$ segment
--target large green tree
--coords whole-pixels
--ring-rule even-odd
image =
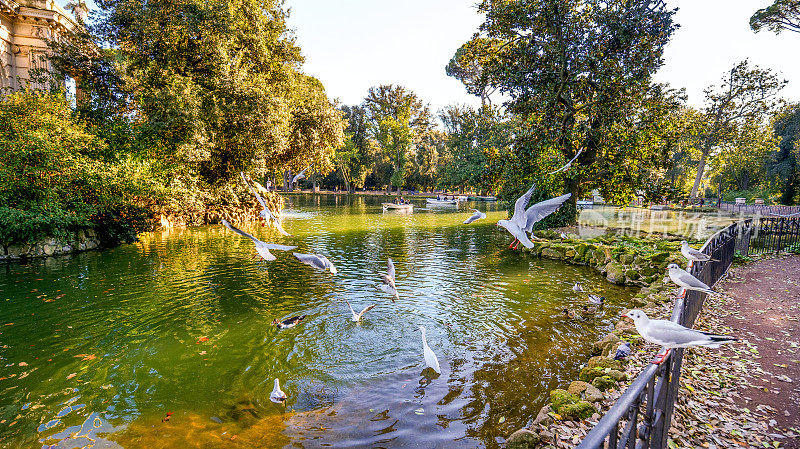
[[[643,152],[636,129],[649,129],[654,115],[650,110],[666,103],[662,90],[652,85],[651,76],[661,65],[663,49],[676,27],[672,20],[673,12],[660,1],[600,0],[483,0],[478,8],[487,15],[475,39],[490,39],[496,49],[491,56],[483,58],[482,77],[493,87],[497,87],[510,99],[506,102],[507,110],[518,117],[522,126],[512,154],[518,159],[514,169],[507,172],[505,178],[516,185],[507,192],[517,194],[529,186],[534,175],[542,172],[535,167],[545,155],[555,168],[581,153],[570,169],[560,174],[574,202],[581,194],[598,187],[608,200],[627,201],[637,189],[638,171],[650,166],[651,157]]]
[[[425,135],[433,130],[434,126],[430,110],[414,92],[408,90],[401,86],[387,85],[380,85],[369,89],[368,94],[364,101],[364,105],[370,124],[370,136],[379,152],[376,158],[381,158],[390,165],[390,170],[386,170],[390,175],[387,183],[400,189],[404,184],[408,175],[408,170],[415,159],[416,154]]]
[[[781,194],[780,200],[782,204],[789,205],[797,204],[797,197],[800,192],[800,104],[795,103],[784,107],[775,117],[773,125],[775,134],[778,139],[778,149],[770,166],[770,171],[778,177]]]
[[[694,198],[697,196],[707,162],[713,155],[712,151],[726,145],[735,146],[735,142],[741,135],[740,130],[744,127],[756,127],[767,119],[778,103],[777,95],[786,82],[781,80],[769,70],[751,66],[746,60],[737,64],[724,76],[720,85],[709,87],[706,91],[706,103],[703,109],[706,122],[706,128],[702,136],[699,146],[701,154],[690,196]]]
[[[757,32],[765,28],[775,33],[779,33],[784,30],[792,31],[800,33],[800,0],[775,0],[773,4],[765,8],[757,10],[750,19],[750,25],[753,31]]]

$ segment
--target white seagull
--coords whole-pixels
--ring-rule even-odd
[[[439,362],[437,357],[428,345],[426,339],[426,331],[423,326],[419,326],[419,330],[421,331],[423,346],[423,353],[425,362],[427,367],[433,369],[437,374],[441,373]]]
[[[286,393],[281,390],[279,384],[279,380],[276,378],[274,382],[274,388],[270,395],[270,400],[275,403],[283,403],[286,401],[287,397]]]
[[[337,270],[333,264],[323,255],[295,253],[292,254],[301,262],[308,265],[321,270],[330,271],[331,274],[336,274]]]
[[[292,185],[301,179],[305,178],[305,173],[308,168],[310,168],[310,166],[304,169],[299,173],[293,177],[292,181]]]
[[[487,216],[486,214],[482,212],[477,209],[472,209],[475,213],[461,223],[465,224],[469,224],[477,220],[481,219],[485,219]]]
[[[633,320],[638,333],[647,341],[665,347],[666,351],[655,359],[652,363],[661,364],[673,348],[684,348],[694,346],[703,346],[717,349],[723,343],[738,341],[735,337],[723,335],[717,335],[704,332],[682,326],[674,322],[666,320],[650,320],[645,313],[638,309],[634,309],[622,315]]]
[[[497,225],[502,227],[509,231],[515,238],[509,248],[516,248],[515,243],[520,242],[527,248],[532,248],[533,244],[526,233],[532,230],[534,224],[555,211],[572,195],[567,194],[537,203],[526,209],[525,208],[535,188],[535,184],[522,196],[516,200],[515,204],[514,213],[511,219],[507,220],[498,220]]]
[[[364,314],[372,309],[376,306],[376,304],[372,304],[364,308],[361,312],[357,313],[355,311],[352,307],[352,305],[346,300],[347,303],[352,313],[352,321],[357,322],[359,322],[362,318]]]
[[[290,236],[290,234],[283,229],[281,225],[280,220],[271,211],[264,200],[250,184],[247,180],[243,172],[240,172],[240,174],[245,183],[261,205],[263,210],[258,213],[264,220],[268,224],[270,224],[270,219],[278,231],[282,234],[286,236]]]
[[[288,251],[297,248],[296,246],[290,246],[267,243],[256,238],[250,234],[235,227],[225,220],[224,219],[220,222],[232,231],[250,239],[254,242],[256,251],[264,260],[271,261],[277,258],[269,251],[272,250]]]
[[[672,281],[686,290],[693,290],[703,292],[709,294],[718,294],[704,283],[686,271],[682,269],[676,264],[673,263],[668,265],[669,276]]]
[[[689,246],[688,241],[681,241],[681,253],[684,257],[690,261],[694,262],[719,261],[712,258],[708,255]]]
[[[392,259],[388,257],[388,264],[387,273],[381,273],[380,275],[384,283],[384,284],[380,286],[381,290],[393,296],[391,301],[394,302],[395,298],[400,299],[396,288],[395,279],[395,268]]]
[[[571,160],[567,162],[564,166],[554,171],[548,173],[548,175],[550,174],[554,174],[563,171],[568,170],[571,166],[571,165],[578,157],[582,152],[584,150],[581,148]]]

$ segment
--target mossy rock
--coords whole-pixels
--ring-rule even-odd
[[[550,392],[550,398],[552,407],[555,412],[561,414],[561,409],[565,406],[573,404],[579,401],[580,399],[577,395],[571,394],[567,391],[562,389],[555,389]]]
[[[605,263],[605,253],[600,250],[596,250],[592,252],[592,259],[594,263],[599,264]]]
[[[625,283],[625,274],[623,266],[617,262],[608,262],[603,271],[606,273],[606,277],[608,281],[618,285],[621,285]]]
[[[586,244],[580,243],[575,248],[576,253],[581,257],[582,257],[586,254],[588,247]]]
[[[633,280],[638,280],[640,277],[640,275],[638,271],[634,270],[627,270],[625,273],[626,277]]]
[[[639,271],[642,276],[652,276],[656,274],[657,273],[657,269],[649,266],[647,267],[641,268]]]
[[[605,357],[596,356],[589,359],[587,366],[589,368],[595,368],[608,369],[606,368],[615,369],[622,369],[621,363],[612,359]],[[621,340],[617,339],[617,343]]]
[[[591,368],[587,366],[582,369],[579,374],[579,380],[590,383],[596,378],[605,375],[606,373],[604,368],[596,367]]]
[[[565,255],[568,258],[574,258],[576,255],[577,254],[575,250],[570,248],[566,250]]]
[[[550,259],[559,260],[563,259],[563,254],[562,254],[556,250],[555,249],[546,247],[542,249],[541,253],[541,257]]]
[[[592,404],[586,401],[578,401],[578,402],[564,406],[559,413],[563,417],[567,419],[580,420],[585,420],[590,418],[597,410]]]
[[[632,298],[632,303],[633,307],[637,308],[641,308],[645,306],[647,303],[647,299],[643,297],[639,297],[638,295]]]
[[[533,449],[537,447],[541,440],[541,437],[535,432],[525,429],[519,429],[509,436],[504,447],[507,449]]]
[[[660,252],[652,254],[648,257],[653,263],[660,264],[664,262],[670,255],[670,253],[668,252]]]
[[[642,281],[646,283],[647,284],[651,284],[656,280],[656,276],[646,276],[642,278]]]
[[[589,383],[582,381],[573,381],[569,386],[567,390],[568,393],[573,395],[580,396],[590,385]]]
[[[618,382],[622,381],[627,380],[627,375],[623,372],[619,370],[613,369],[608,372],[608,376]]]
[[[594,378],[590,384],[601,391],[605,391],[609,389],[614,389],[617,385],[616,381],[611,377],[607,375],[603,375]]]
[[[622,254],[620,258],[620,260],[623,264],[628,265],[632,264],[635,258],[636,257],[632,254]]]

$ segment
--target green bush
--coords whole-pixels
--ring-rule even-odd
[[[0,165],[0,244],[25,243],[36,241],[48,236],[64,239],[79,228],[94,227],[105,243],[133,240],[136,234],[149,226],[149,211],[138,203],[137,198],[158,196],[158,189],[148,165],[130,160],[99,160],[95,158],[104,153],[105,143],[87,130],[83,124],[74,119],[70,108],[62,95],[30,90],[9,94],[0,104],[0,147],[4,150]]]

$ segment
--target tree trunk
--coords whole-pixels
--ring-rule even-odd
[[[697,170],[696,178],[693,187],[691,191],[690,198],[697,198],[698,191],[705,167],[706,163],[707,152],[705,150],[702,154]]]
[[[283,182],[284,188],[283,186],[284,191],[290,191],[291,187],[291,178],[292,178],[291,174],[291,170],[285,170],[283,173]]]

